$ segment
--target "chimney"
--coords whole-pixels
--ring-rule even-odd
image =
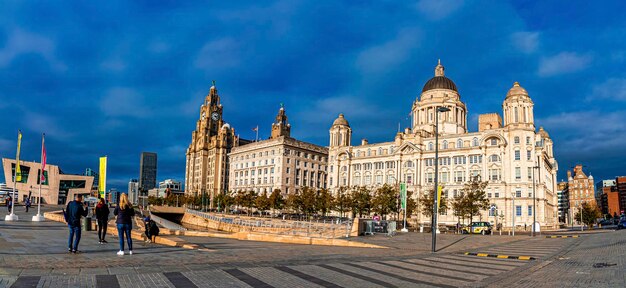
[[[368,140],[364,138],[363,140],[362,138],[361,145],[368,145]]]

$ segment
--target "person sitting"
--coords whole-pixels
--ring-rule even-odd
[[[151,218],[147,217],[145,219],[145,234],[147,238],[146,242],[149,243],[154,242],[159,234],[160,230],[158,226],[155,221],[150,219]]]

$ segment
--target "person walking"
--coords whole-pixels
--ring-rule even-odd
[[[107,226],[110,212],[108,206],[104,202],[104,198],[99,198],[99,201],[95,208],[95,212],[97,221],[98,229],[99,244],[103,244],[108,243],[105,238],[107,231]]]
[[[76,254],[81,252],[78,251],[78,247],[81,237],[81,227],[80,223],[81,217],[85,216],[86,217],[88,213],[88,210],[84,208],[84,204],[82,202],[83,196],[80,194],[76,194],[74,201],[70,201],[67,205],[66,210],[66,219],[68,226],[69,230],[68,247],[68,252]]]
[[[132,247],[132,240],[131,236],[132,226],[132,221],[135,214],[134,209],[129,203],[127,194],[123,193],[120,196],[120,200],[118,205],[115,209],[113,214],[117,216],[116,222],[117,226],[119,239],[120,251],[116,254],[121,256],[124,255],[124,235],[126,238],[129,250],[129,254],[132,255],[133,254]]]
[[[30,198],[27,198],[25,202],[25,211],[27,214],[31,205],[31,201]]]
[[[9,196],[6,199],[6,203],[5,201],[7,208],[7,209],[9,213],[11,212],[12,198],[13,197]]]

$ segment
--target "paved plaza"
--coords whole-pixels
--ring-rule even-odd
[[[319,246],[255,242],[213,238],[183,237],[186,241],[197,244],[199,249],[187,249],[134,242],[134,255],[117,256],[118,246],[116,237],[108,235],[109,244],[99,245],[95,231],[84,232],[79,249],[84,253],[75,255],[67,253],[67,229],[64,224],[48,221],[41,223],[30,222],[30,216],[20,212],[20,222],[0,222],[0,287],[429,287],[461,287],[465,286],[496,287],[623,287],[626,280],[624,257],[626,250],[626,232],[622,231],[582,234],[577,238],[555,238],[520,236],[440,235],[437,254],[430,253],[430,235],[417,233],[402,234],[392,237],[378,235],[353,239],[388,247],[384,249]],[[466,252],[505,256],[529,256],[535,260],[517,260],[465,255]]]

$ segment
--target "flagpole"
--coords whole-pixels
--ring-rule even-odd
[[[15,192],[16,188],[17,176],[17,172],[19,168],[19,158],[21,134],[21,130],[18,130],[18,141],[16,159],[16,165],[14,171],[13,183],[12,198],[10,210],[11,210],[10,214],[5,216],[5,221],[18,221],[18,216],[14,214]]]
[[[255,142],[258,142],[258,131],[259,127],[257,124],[256,129],[256,138]]]
[[[37,215],[36,215],[32,217],[32,221],[37,222],[41,222],[45,220],[45,219],[41,214],[40,210],[41,202],[41,189],[42,183],[45,179],[44,172],[45,167],[44,166],[44,153],[45,137],[45,133],[42,133],[42,138],[41,161],[41,171],[39,177],[39,185],[38,210]]]

